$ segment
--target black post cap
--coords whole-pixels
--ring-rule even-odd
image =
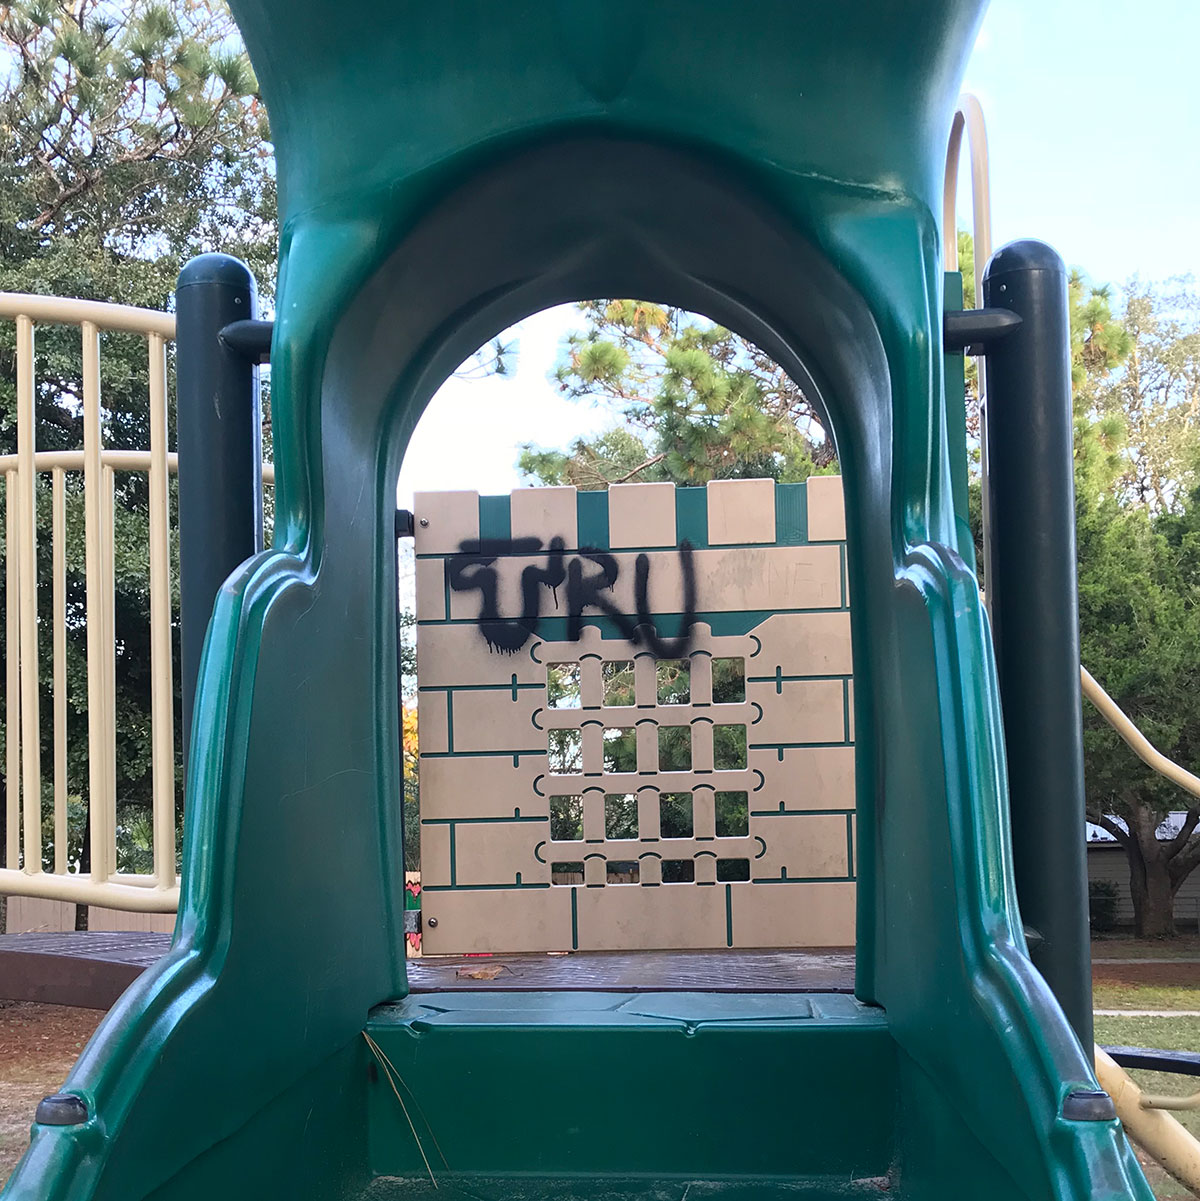
[[[1114,1121],[1117,1116],[1114,1102],[1107,1092],[1100,1090],[1091,1090],[1077,1089],[1067,1094],[1063,1101],[1062,1116],[1065,1120],[1076,1121]]]
[[[45,1125],[63,1126],[80,1125],[88,1120],[87,1106],[83,1099],[73,1094],[60,1093],[48,1096],[39,1102],[35,1114],[35,1122]]]
[[[245,263],[230,255],[219,253],[205,253],[192,258],[182,267],[177,280],[176,290],[197,285],[215,285],[229,287],[256,292],[256,283],[253,274]]]
[[[1025,239],[1006,244],[993,254],[984,271],[983,281],[993,280],[1001,276],[1019,272],[1048,271],[1066,275],[1066,267],[1060,255],[1048,244],[1035,239]]]

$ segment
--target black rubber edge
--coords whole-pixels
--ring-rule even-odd
[[[1062,1115],[1065,1120],[1076,1121],[1108,1121],[1115,1120],[1117,1116],[1114,1102],[1107,1092],[1100,1090],[1075,1090],[1065,1096],[1062,1107]]]
[[[69,1126],[83,1124],[89,1119],[86,1103],[77,1095],[60,1093],[45,1097],[38,1104],[35,1115],[35,1121],[42,1125]]]

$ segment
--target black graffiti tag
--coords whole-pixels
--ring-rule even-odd
[[[460,554],[451,558],[448,567],[449,588],[457,592],[479,590],[481,597],[478,624],[482,635],[493,650],[511,654],[520,649],[536,631],[540,615],[543,584],[551,589],[557,608],[557,590],[564,581],[564,543],[561,537],[554,537],[550,545],[545,569],[532,564],[523,569],[521,577],[522,609],[520,619],[508,620],[501,617],[498,605],[498,573],[494,565],[500,555],[527,555],[543,550],[541,539],[535,538],[469,541],[460,544]]]
[[[569,641],[579,640],[586,611],[598,612],[612,619],[623,637],[660,658],[677,657],[687,651],[696,619],[696,589],[693,551],[689,541],[681,543],[678,553],[684,588],[684,609],[679,636],[669,640],[658,637],[650,602],[650,558],[643,552],[636,557],[634,586],[636,618],[619,611],[610,596],[619,576],[619,563],[611,553],[585,548],[567,557],[563,538],[554,536],[546,550],[546,565],[529,564],[521,572],[521,615],[516,618],[505,618],[499,610],[497,559],[502,556],[535,554],[544,550],[541,540],[534,538],[478,540],[462,542],[459,553],[449,559],[447,579],[454,592],[480,592],[479,630],[492,650],[512,655],[537,633],[546,588],[551,592],[554,608],[558,609],[558,589],[565,583]]]

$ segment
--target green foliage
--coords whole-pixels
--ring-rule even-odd
[[[569,484],[585,490],[603,489],[613,482],[658,482],[665,478],[665,468],[638,435],[624,427],[615,427],[591,439],[577,439],[567,451],[535,448],[527,444],[522,449],[518,462],[523,473],[542,484],[551,485]]]
[[[1099,398],[1113,371],[1123,363],[1131,349],[1132,341],[1124,324],[1112,314],[1110,288],[1091,285],[1079,271],[1071,271],[1068,285],[1069,292],[1076,490],[1091,500],[1109,493],[1121,472],[1127,432],[1125,417],[1119,410],[1100,405]]]
[[[1081,642],[1084,663],[1154,745],[1177,762],[1193,766],[1200,756],[1200,702],[1193,684],[1200,666],[1200,495],[1195,491],[1196,415],[1200,402],[1200,295],[1183,280],[1169,291],[1130,285],[1119,320],[1113,316],[1108,290],[1086,287],[1076,274],[1071,279],[1073,368]],[[1180,884],[1200,863],[1200,805],[1141,763],[1098,715],[1087,706],[1084,733],[1089,815],[1121,842],[1129,858],[1136,930],[1141,935],[1171,934],[1173,898]],[[1167,811],[1187,809],[1186,824],[1175,838],[1160,841],[1156,831]]]
[[[1124,507],[1111,497],[1092,504],[1083,494],[1077,498],[1081,648],[1084,663],[1155,747],[1179,763],[1194,764],[1200,759],[1200,692],[1195,688],[1200,662],[1200,498],[1194,493],[1182,515],[1155,518],[1142,507]],[[1137,931],[1142,936],[1172,932],[1171,901],[1180,884],[1200,862],[1200,837],[1194,833],[1200,806],[1140,761],[1089,705],[1083,711],[1088,818],[1105,827],[1123,845],[1131,861],[1131,879]],[[1174,841],[1158,840],[1156,828],[1170,810],[1189,810],[1188,823]]]
[[[275,260],[275,181],[269,130],[255,80],[231,19],[220,0],[128,0],[16,0],[0,12],[0,289],[168,308],[181,264],[198,252],[220,249],[247,259],[269,296]],[[150,795],[147,483],[144,475],[116,474],[115,580],[117,778],[120,868],[137,871],[150,840],[143,824]],[[70,822],[70,861],[78,864],[87,807],[86,588],[83,555],[82,480],[71,472],[66,476],[67,574],[68,778],[82,820]],[[82,366],[78,331],[42,325],[35,348],[37,449],[78,449],[82,444]],[[144,338],[106,333],[102,345],[102,423],[107,447],[143,449],[149,445],[147,352]],[[0,324],[0,454],[15,451],[15,342],[11,322]],[[40,613],[51,613],[49,486],[38,483]],[[46,620],[39,632],[43,672],[42,713],[51,713],[49,679],[53,624]],[[43,777],[49,789],[51,721],[43,723]],[[177,730],[179,673],[176,634]]]
[[[768,477],[792,483],[817,472],[835,470],[832,447],[808,398],[787,374],[759,349],[727,329],[681,309],[630,299],[585,301],[580,307],[588,319],[586,332],[572,337],[556,373],[561,389],[572,398],[606,398],[619,413],[620,422],[598,437],[576,440],[566,451],[525,446],[518,463],[523,472],[538,482],[598,490],[616,482],[665,480],[692,486],[723,478]]]
[[[1075,430],[1076,486],[1094,498],[1108,491],[1123,469],[1122,453],[1125,445],[1125,423],[1119,411],[1101,411],[1099,396],[1101,387],[1131,351],[1132,340],[1122,321],[1113,315],[1111,288],[1091,283],[1080,270],[1071,271],[1068,282]],[[966,414],[971,465],[979,467],[980,422],[978,364],[974,359],[966,360]],[[973,237],[963,228],[957,234],[959,269],[963,277],[963,308],[975,308],[975,259]]]
[[[1089,920],[1091,929],[1095,932],[1102,933],[1110,932],[1116,927],[1119,893],[1118,885],[1112,880],[1094,880],[1089,882]]]
[[[401,611],[398,616],[398,664],[400,679],[401,704],[403,852],[405,871],[420,871],[420,792],[416,713],[413,701],[415,696],[417,664],[416,649],[416,615],[409,611]]]
[[[1114,475],[1120,496],[1132,503],[1144,505],[1156,512],[1179,510],[1196,481],[1197,432],[1200,419],[1200,291],[1193,280],[1174,280],[1166,289],[1155,289],[1136,281],[1129,285],[1122,315],[1121,369],[1094,391],[1093,403],[1100,420],[1121,421],[1128,430],[1128,449]]]
[[[1069,279],[1081,644],[1083,663],[1160,751],[1188,766],[1200,762],[1200,701],[1192,684],[1200,670],[1200,495],[1190,494],[1199,447],[1195,425],[1200,399],[1200,310],[1194,290],[1181,283],[1171,290],[1131,288],[1119,317],[1113,314],[1110,292],[1074,272]],[[1191,831],[1200,814],[1193,801],[1141,763],[1091,706],[1084,706],[1084,737],[1088,813],[1120,840],[1130,859],[1135,918],[1139,934],[1169,934],[1173,893],[1200,861],[1200,839]],[[980,482],[972,480],[969,492],[970,518],[984,587]],[[1175,842],[1159,842],[1155,831],[1168,812],[1186,808],[1190,824]]]

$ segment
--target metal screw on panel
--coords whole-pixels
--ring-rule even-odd
[[[438,920],[435,916],[428,919],[427,924],[430,928],[436,928],[438,924]]]
[[[424,527],[428,527],[429,523],[428,519],[424,518],[419,518],[419,525],[424,528]]]

